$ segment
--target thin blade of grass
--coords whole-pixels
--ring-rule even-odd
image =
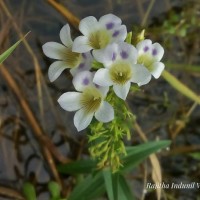
[[[130,147],[126,148],[127,152],[127,156],[123,158],[123,163],[124,167],[120,170],[123,172],[126,171],[131,170],[139,164],[146,158],[151,154],[157,152],[159,149],[167,147],[170,143],[172,141],[166,140],[162,140],[164,141],[148,142],[147,142],[143,144],[139,145],[135,147]]]
[[[114,191],[113,187],[112,174],[111,170],[108,168],[107,168],[103,170],[103,175],[106,189],[109,199],[110,200],[114,200]]]
[[[17,47],[22,41],[30,32],[28,32],[23,38],[18,41],[3,53],[0,55],[0,64],[2,64],[11,54]]]
[[[198,103],[199,105],[200,103],[200,97],[194,92],[189,88],[181,82],[174,76],[170,73],[168,71],[164,70],[162,74],[162,77],[173,87],[182,94],[184,95],[190,99]]]

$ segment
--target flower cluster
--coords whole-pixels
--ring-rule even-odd
[[[151,76],[157,79],[161,74],[164,68],[164,64],[160,61],[164,53],[163,47],[158,43],[152,44],[152,40],[146,39],[142,40],[135,46],[125,41],[127,34],[127,30],[125,25],[122,25],[121,19],[112,14],[108,14],[101,17],[98,22],[95,17],[91,16],[85,18],[80,21],[79,29],[82,34],[73,41],[71,37],[70,28],[68,24],[63,27],[60,32],[60,37],[62,44],[54,42],[48,42],[43,45],[43,51],[46,56],[57,60],[49,66],[48,74],[50,81],[55,81],[65,69],[69,68],[73,78],[73,84],[77,92],[65,92],[58,100],[60,106],[67,111],[76,111],[74,118],[74,123],[78,131],[85,129],[91,122],[94,116],[99,121],[105,123],[114,120],[114,109],[106,100],[106,96],[111,90],[110,86],[112,86],[113,90],[117,97],[125,100],[131,87],[131,83],[135,83],[139,86],[145,85],[151,80]],[[98,69],[93,68],[93,62],[99,63]]]

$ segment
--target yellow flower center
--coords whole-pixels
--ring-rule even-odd
[[[130,80],[132,76],[132,72],[130,64],[129,64],[125,62],[116,62],[118,63],[114,63],[111,67],[109,71],[109,73],[111,80],[115,83],[120,85],[124,85],[126,82]]]
[[[83,107],[84,107],[86,114],[93,113],[98,110],[102,101],[102,96],[100,92],[94,87],[88,87],[83,91],[82,96],[80,102]]]
[[[153,57],[147,54],[142,54],[138,56],[137,63],[140,64],[144,65],[144,66],[150,70],[152,64],[155,62]]]
[[[79,65],[81,60],[81,55],[80,53],[72,52],[72,49],[71,48],[67,48],[66,53],[66,60],[65,60],[67,64],[70,68],[73,68]]]
[[[106,30],[99,30],[97,31],[96,31],[90,34],[89,39],[89,45],[95,49],[101,49],[106,47],[110,41],[110,36]]]

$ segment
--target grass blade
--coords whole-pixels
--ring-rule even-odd
[[[3,53],[0,55],[0,64],[2,64],[8,57],[16,48],[22,41],[29,33],[27,33],[24,37],[23,39],[22,37],[22,39],[18,41]]]
[[[108,168],[107,168],[103,170],[103,175],[106,189],[109,199],[110,200],[114,200],[114,191],[113,187],[112,174],[111,170]]]
[[[93,200],[101,195],[105,192],[105,188],[104,183],[102,172],[99,172],[94,175],[90,175],[86,177],[83,181],[78,184],[72,192],[68,200]]]
[[[199,105],[200,103],[200,97],[194,92],[189,88],[181,82],[174,76],[170,73],[165,70],[164,70],[162,74],[163,78],[173,87],[181,93],[190,99],[198,103]]]
[[[122,172],[130,170],[137,166],[139,164],[146,158],[151,154],[157,152],[159,149],[167,147],[170,143],[172,141],[166,140],[162,140],[164,141],[149,142],[139,145],[135,147],[127,147],[127,156],[123,158],[123,163],[124,167],[121,170]]]
[[[114,199],[117,200],[135,200],[135,198],[132,193],[128,184],[124,177],[124,176],[119,173],[115,173],[114,175],[113,173],[113,178],[112,183],[113,181],[114,195]]]
[[[86,173],[90,173],[94,170],[96,169],[96,161],[89,159],[85,160],[80,160],[66,164],[62,164],[58,166],[58,171],[61,173],[65,174],[69,174]]]

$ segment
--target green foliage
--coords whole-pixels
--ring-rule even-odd
[[[98,197],[104,194],[105,190],[104,182],[101,170],[100,172],[97,173],[93,175],[91,174],[86,177],[83,181],[76,186],[69,197],[69,199],[67,200],[93,200]]]
[[[67,174],[71,172],[74,174],[76,169],[78,174],[82,171],[84,173],[90,173],[85,179],[78,184],[76,186],[70,195],[69,200],[76,200],[80,199],[85,200],[93,200],[96,198],[102,196],[106,192],[110,200],[133,200],[135,199],[129,187],[127,182],[124,177],[124,175],[127,171],[132,169],[137,166],[145,159],[151,154],[156,152],[162,148],[167,147],[170,143],[170,141],[167,140],[163,141],[149,142],[133,147],[126,147],[127,155],[120,158],[123,164],[123,166],[116,173],[112,173],[112,169],[108,167],[104,168],[104,169],[97,172],[97,168],[93,165],[94,163],[90,159],[86,160],[81,160],[68,164],[60,165],[59,168],[62,173]],[[73,170],[69,170],[71,166],[77,166]],[[82,164],[85,165],[84,170],[83,169]],[[87,161],[90,164],[86,165]]]
[[[34,187],[31,183],[27,182],[23,185],[23,193],[26,198],[26,200],[36,200],[37,199],[36,196],[35,188]]]
[[[199,105],[200,103],[200,97],[194,92],[189,88],[181,82],[174,76],[170,73],[165,70],[164,70],[162,74],[163,78],[173,87],[181,93],[190,99],[198,103]]]
[[[23,38],[17,42],[8,49],[3,53],[0,55],[0,64],[2,64],[7,58],[16,48],[22,41],[24,38]],[[28,33],[24,36],[26,37]]]
[[[126,147],[127,152],[127,156],[123,158],[123,163],[124,167],[120,170],[123,172],[127,172],[125,171],[131,170],[139,164],[146,158],[151,154],[156,152],[162,148],[165,148],[170,145],[171,141],[169,140],[163,140],[161,141],[157,141],[145,143],[137,146],[131,147]]]
[[[51,195],[51,200],[64,200],[66,199],[62,199],[60,196],[60,194],[61,190],[60,187],[56,182],[52,181],[48,183],[48,188]]]
[[[95,170],[97,162],[96,161],[91,159],[86,159],[88,160],[81,160],[74,162],[70,162],[72,163],[58,165],[58,168],[59,172],[63,173],[64,174],[74,174],[87,173],[91,173],[94,168]]]
[[[95,60],[93,60],[92,64],[92,68],[96,70],[97,70],[104,67],[103,64]]]
[[[109,123],[104,124],[100,122],[96,121],[89,126],[91,131],[89,135],[89,142],[90,146],[89,150],[92,157],[98,160],[98,168],[102,168],[105,166],[111,167],[112,171],[115,172],[122,166],[120,159],[121,155],[126,155],[126,152],[123,139],[125,135],[129,141],[131,133],[130,131],[133,123],[135,119],[134,115],[130,112],[126,106],[125,102],[121,99],[115,96],[112,91],[107,97],[107,101],[115,108],[115,116],[114,120]]]

